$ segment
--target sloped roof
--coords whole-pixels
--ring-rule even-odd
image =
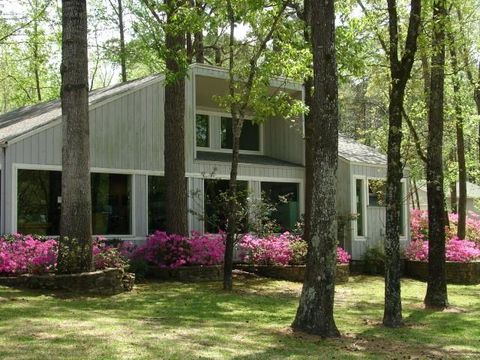
[[[476,184],[469,182],[467,182],[467,198],[480,198],[480,186]],[[425,192],[427,191],[427,184],[425,180],[419,180],[421,181],[417,181],[417,189]],[[446,197],[450,197],[450,190],[449,188],[446,192]],[[458,181],[456,185],[457,189],[457,195],[458,197],[459,189],[459,184]]]
[[[360,143],[353,139],[340,134],[339,139],[339,156],[349,161],[369,164],[376,165],[387,165],[387,156],[380,152],[374,148]]]
[[[8,143],[8,141],[48,124],[61,118],[61,105],[60,100],[56,100],[25,107],[0,115],[0,145]],[[353,139],[340,134],[339,139],[339,156],[348,161],[376,165],[386,165],[387,161],[386,156],[375,149],[371,147],[361,144]],[[163,75],[153,75],[151,76],[96,90],[89,93],[89,103],[90,107],[109,99],[109,98],[123,94],[153,82],[163,80]],[[272,158],[257,158],[253,159],[247,158],[242,159],[247,162],[257,161],[272,164]],[[282,165],[295,165],[290,163]]]
[[[59,99],[54,101],[46,102],[20,108],[4,114],[0,115],[0,144],[5,144],[10,140],[43,126],[51,122],[61,118],[61,103]],[[151,82],[159,80],[163,78],[160,74],[151,76],[96,90],[89,93],[89,103],[90,107],[111,97],[116,96]]]

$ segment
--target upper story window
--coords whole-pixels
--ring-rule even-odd
[[[210,145],[209,137],[210,133],[209,124],[209,117],[208,115],[200,114],[196,114],[196,146],[199,147],[204,147],[208,148]]]
[[[243,125],[242,132],[240,139],[240,150],[255,151],[260,151],[260,126],[252,121],[250,120],[245,120]],[[221,149],[231,149],[233,144],[232,119],[227,117],[221,117]]]

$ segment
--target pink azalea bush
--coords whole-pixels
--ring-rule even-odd
[[[7,237],[0,237],[0,274],[22,274],[26,273],[39,274],[50,272],[54,270],[56,266],[57,254],[57,242],[54,240],[48,240],[44,241],[37,239],[31,235],[14,234]]]
[[[456,237],[455,237],[446,242],[446,260],[453,262],[468,262],[480,260],[480,248],[477,243],[472,241],[460,240]],[[405,251],[406,258],[410,260],[421,261],[428,261],[428,253],[429,249],[428,245],[428,241],[419,240],[415,240],[408,245]]]
[[[428,212],[424,210],[412,209],[410,213],[410,219],[411,237],[413,241],[418,240],[428,240]],[[480,216],[472,212],[467,213],[466,226],[466,240],[473,241],[480,244]],[[447,238],[451,239],[456,238],[458,221],[458,215],[454,213],[449,213],[449,219],[450,227],[446,227]]]
[[[192,265],[214,265],[219,264],[223,261],[224,251],[225,251],[223,239],[223,234],[202,234],[193,231],[191,238],[174,234],[168,234],[165,232],[157,231],[148,237],[146,243],[138,247],[131,256],[132,259],[143,259],[149,264],[163,268],[177,268],[181,266]]]
[[[58,242],[54,239],[44,239],[30,235],[12,234],[0,238],[0,274],[8,275],[31,274],[42,274],[55,272],[56,270],[58,251]],[[99,238],[94,241],[93,246],[93,260],[95,269],[99,270],[112,267],[123,268],[127,265],[127,261],[115,247],[107,245],[104,239]]]
[[[272,234],[265,237],[258,237],[252,234],[247,234],[243,236],[239,244],[239,253],[242,261],[258,265],[290,265],[305,264],[307,249],[307,243],[299,236],[286,232],[282,234]],[[349,264],[351,257],[343,248],[337,247],[337,263],[342,264]]]

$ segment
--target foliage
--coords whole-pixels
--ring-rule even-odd
[[[364,271],[371,274],[375,274],[383,272],[385,261],[385,253],[383,247],[379,246],[375,246],[373,247],[368,247],[362,257],[363,262],[363,266]]]
[[[58,250],[58,241],[54,239],[49,239],[31,235],[13,234],[0,237],[0,274],[37,274],[52,273],[56,271]],[[123,256],[120,250],[106,244],[104,240],[100,238],[94,241],[93,248],[93,258],[95,269],[99,270],[112,267],[119,268],[125,268],[128,263],[127,258]]]
[[[224,253],[223,234],[201,234],[196,232],[192,232],[191,236],[187,237],[175,234],[168,234],[165,232],[157,231],[148,237],[146,243],[131,252],[129,256],[138,265],[142,266],[141,260],[145,260],[148,264],[164,268],[177,268],[181,266],[194,265],[216,265],[221,263],[223,258]]]
[[[446,252],[446,260],[454,262],[467,262],[480,260],[480,248],[478,244],[472,241],[460,240],[456,237],[455,237],[447,241],[445,250]],[[428,261],[428,256],[429,246],[428,241],[417,240],[410,243],[405,251],[406,258],[410,260],[423,261]]]
[[[306,260],[308,245],[300,236],[287,232],[280,234],[272,234],[262,237],[252,234],[247,234],[243,236],[239,244],[239,252],[241,260],[245,262],[257,265],[296,265],[305,264]],[[337,246],[337,263],[342,264],[349,264],[351,257],[346,251]]]

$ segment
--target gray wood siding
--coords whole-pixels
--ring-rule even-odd
[[[304,164],[304,148],[303,129],[301,125],[301,120],[298,120],[294,123],[281,119],[269,119],[264,124],[264,132],[263,136],[264,140],[264,153],[268,156],[297,164]]]
[[[163,88],[159,83],[155,83],[128,94],[115,99],[90,110],[91,160],[91,166],[95,168],[106,168],[132,170],[145,170],[158,171],[163,170]],[[48,165],[61,165],[62,133],[61,123],[58,124],[9,145],[8,149],[12,163]]]

